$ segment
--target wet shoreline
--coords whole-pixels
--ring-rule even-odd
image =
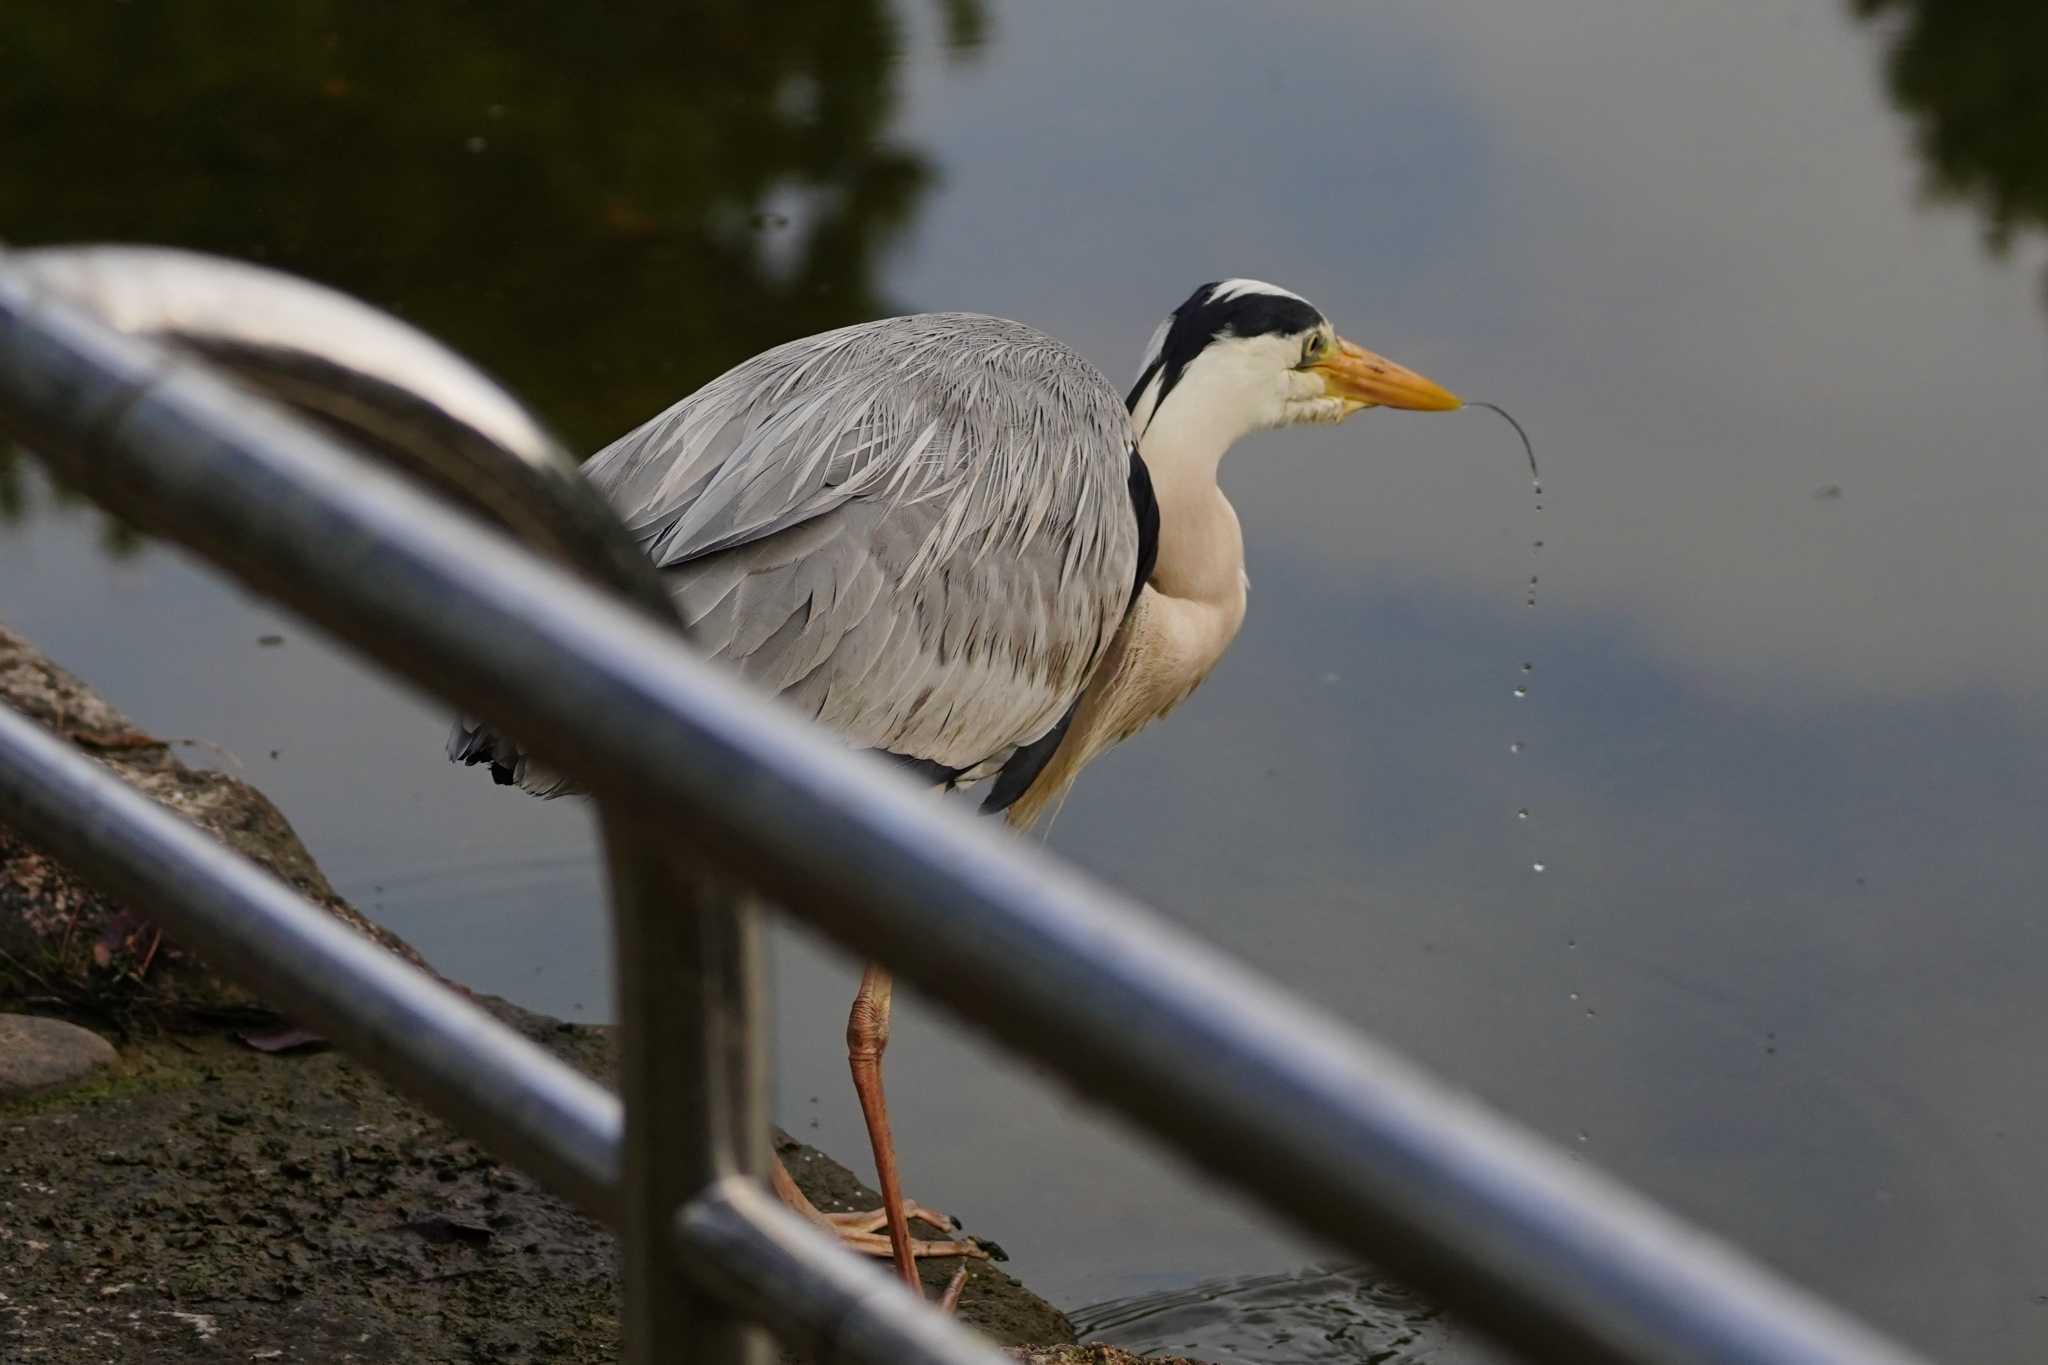
[[[610,1361],[618,1350],[614,1254],[610,1233],[422,1111],[345,1055],[276,1035],[284,1016],[156,933],[145,916],[106,900],[3,828],[0,835],[0,1010],[66,1017],[116,1044],[116,1060],[68,1086],[0,1099],[0,1334],[13,1358],[44,1361]],[[419,957],[335,896],[279,811],[249,785],[192,768],[19,637],[0,629],[0,698],[77,743],[130,781],[277,872],[330,911],[416,963]],[[977,1262],[960,1303],[961,1318],[1003,1344],[1053,1349],[1074,1340],[1065,1316],[996,1268]],[[475,997],[493,1015],[590,1075],[608,1077],[615,1061],[612,1029],[553,1020],[490,997]],[[778,1133],[778,1148],[808,1195],[823,1208],[871,1206],[875,1195],[831,1158]],[[956,1262],[927,1262],[927,1280],[942,1286]]]

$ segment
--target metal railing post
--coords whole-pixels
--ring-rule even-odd
[[[681,1276],[673,1220],[681,1207],[726,1180],[763,1175],[768,1157],[757,917],[735,889],[639,823],[609,818],[604,827],[611,888],[621,1096],[625,1112],[621,1240],[625,1365],[667,1365],[684,1357],[704,1365],[766,1365],[768,1341],[761,1330]]]

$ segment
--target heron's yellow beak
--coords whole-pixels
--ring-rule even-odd
[[[1348,413],[1371,405],[1422,411],[1450,411],[1462,407],[1463,401],[1429,379],[1340,337],[1328,356],[1309,367],[1323,377],[1329,395],[1346,401]]]

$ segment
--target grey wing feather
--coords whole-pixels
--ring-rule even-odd
[[[991,776],[1016,749],[1047,733],[1066,712],[1104,652],[1127,607],[1139,543],[1128,492],[1130,425],[1123,402],[1100,372],[1052,338],[1016,322],[970,314],[929,314],[870,323],[789,343],[747,361],[595,455],[583,469],[663,570],[695,644],[862,748],[878,748],[960,772],[963,783]]]

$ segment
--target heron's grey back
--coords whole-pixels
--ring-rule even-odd
[[[697,644],[861,747],[882,749],[977,779],[993,774],[1015,749],[1046,733],[1070,707],[1112,638],[1130,599],[1139,541],[1129,493],[1131,430],[1124,404],[1101,372],[1050,337],[1020,323],[973,314],[926,314],[869,323],[787,343],[745,362],[601,451],[583,468],[668,579]]]

